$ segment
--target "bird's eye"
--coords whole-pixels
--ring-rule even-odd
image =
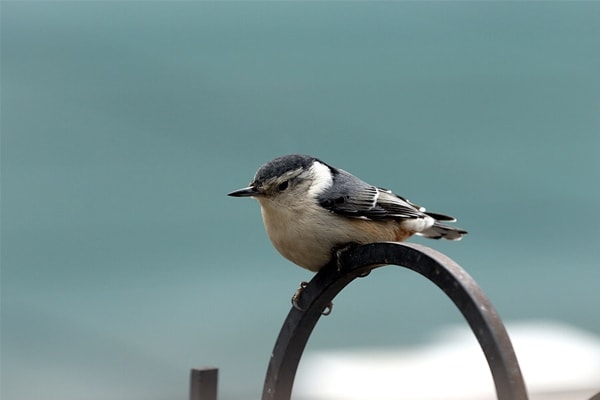
[[[283,191],[287,189],[288,187],[288,181],[285,181],[280,184],[279,183],[278,189],[279,191]]]

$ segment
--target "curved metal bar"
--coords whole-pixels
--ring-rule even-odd
[[[425,246],[409,243],[383,242],[354,247],[340,253],[337,259],[317,273],[304,290],[298,303],[304,311],[292,308],[285,320],[275,345],[267,371],[263,391],[262,400],[286,400],[290,399],[295,376],[300,359],[310,335],[325,308],[342,289],[355,279],[369,273],[373,269],[386,265],[395,265],[408,268],[426,277],[444,291],[459,309],[469,324],[484,352],[493,376],[498,400],[528,400],[527,392],[513,348],[503,323],[490,302],[474,280],[457,264],[445,255]]]

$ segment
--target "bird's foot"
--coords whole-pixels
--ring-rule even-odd
[[[291,302],[294,308],[300,311],[304,311],[306,310],[299,305],[300,297],[309,283],[305,281],[302,281],[299,288],[295,292],[292,297]],[[321,313],[322,315],[326,316],[330,314],[333,308],[333,303],[329,301],[329,304],[325,307]]]
[[[348,243],[346,244],[341,246],[334,249],[335,258],[336,262],[337,270],[339,273],[343,268],[343,264],[342,266],[341,258],[342,254],[359,246],[357,243]]]

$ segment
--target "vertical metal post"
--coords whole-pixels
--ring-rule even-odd
[[[190,389],[189,400],[217,400],[218,369],[216,368],[207,367],[202,369],[192,369],[190,376]]]

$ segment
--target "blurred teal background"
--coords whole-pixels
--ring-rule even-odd
[[[259,398],[272,346],[299,282],[312,276],[279,256],[268,242],[255,201],[227,198],[226,193],[247,184],[260,164],[284,153],[313,154],[374,184],[390,188],[431,210],[455,215],[471,235],[457,244],[414,239],[448,254],[475,276],[505,320],[554,319],[600,334],[600,183],[600,2],[400,2],[396,3],[148,2],[1,2],[2,261],[2,399],[185,399],[190,368],[210,364],[221,369],[220,399]],[[424,341],[445,324],[462,323],[461,316],[438,290],[411,272],[388,267],[353,285],[338,297],[333,314],[321,321],[308,348],[406,345]]]

